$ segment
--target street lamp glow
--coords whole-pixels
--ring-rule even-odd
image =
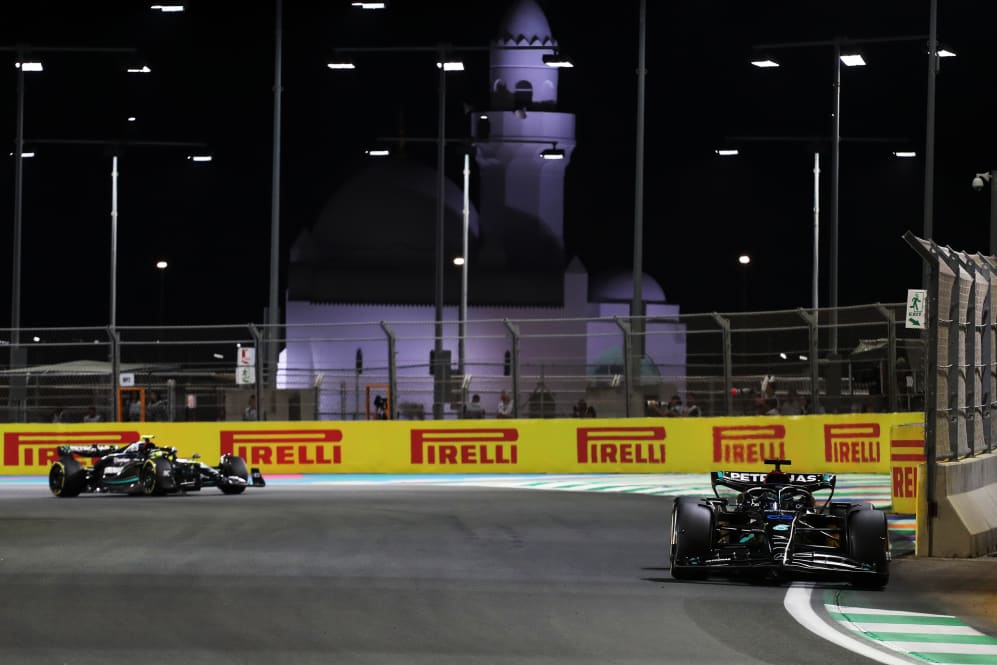
[[[128,122],[133,123],[138,119],[134,116],[129,116],[127,119]]]
[[[735,156],[739,155],[739,149],[718,149],[714,152],[719,156]]]
[[[168,262],[164,260],[160,260],[155,264],[157,269],[161,270],[165,270],[168,266]]]
[[[326,63],[328,68],[334,70],[352,70],[356,69],[355,65],[352,61],[348,60],[338,60]]]
[[[41,338],[38,336],[34,336],[33,339],[33,341],[37,343],[41,341]]]
[[[352,2],[351,5],[358,8],[365,10],[380,10],[386,8],[386,3],[382,2]]]
[[[840,57],[841,63],[848,67],[864,66],[867,64],[862,55],[858,53],[841,53]]]
[[[213,358],[219,360],[221,360],[225,357],[220,353],[213,353]]]
[[[390,155],[390,149],[369,149],[364,151],[366,155],[372,157],[386,157]]]
[[[893,151],[893,155],[898,158],[912,158],[916,157],[916,151]]]
[[[211,162],[213,158],[211,155],[189,155],[188,159],[194,162]]]
[[[35,152],[23,151],[21,154],[22,158],[31,158],[35,156]],[[14,156],[14,152],[10,152],[10,156]]]
[[[462,61],[452,60],[445,61],[436,63],[438,69],[441,68],[445,71],[464,71],[464,65]]]
[[[772,58],[761,58],[750,61],[752,65],[759,68],[775,68],[780,67],[780,63]]]
[[[566,56],[557,53],[552,54],[545,54],[543,57],[543,61],[547,66],[555,68],[573,68],[574,64],[572,60]]]
[[[780,359],[785,360],[787,359],[787,354],[784,352],[780,352],[779,355]]]
[[[184,5],[171,4],[173,5],[151,5],[151,9],[165,13],[176,13],[184,11]]]
[[[750,264],[751,260],[750,256],[746,255],[747,254],[743,254],[738,257],[738,262],[742,265],[746,265]]]
[[[942,48],[936,51],[937,56],[941,58],[950,57],[956,57],[956,53],[946,48]]]
[[[463,257],[462,256],[458,256],[453,259],[453,264],[456,266],[463,266],[465,262]]]
[[[126,69],[127,73],[150,73],[151,69],[146,65],[139,67],[130,67]]]
[[[15,68],[21,69],[25,72],[39,72],[43,71],[43,64],[39,61],[26,61],[22,63],[20,62],[15,62]]]

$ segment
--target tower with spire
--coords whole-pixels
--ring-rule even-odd
[[[558,69],[545,63],[544,56],[555,55],[559,46],[552,35],[546,16],[535,0],[516,0],[503,18],[498,35],[491,45],[489,74],[490,109],[471,114],[471,131],[479,173],[480,229],[478,264],[484,270],[506,270],[518,272],[562,272],[565,266],[564,218],[565,173],[575,146],[575,115],[557,111]],[[541,154],[558,155],[559,159],[547,159]]]

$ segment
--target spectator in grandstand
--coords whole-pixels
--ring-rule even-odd
[[[697,402],[694,394],[691,393],[687,394],[685,416],[696,417],[702,416],[701,410]]]
[[[509,418],[513,417],[513,403],[511,398],[507,391],[503,390],[500,395],[499,404],[498,402],[496,417],[499,418]]]
[[[102,417],[97,411],[95,406],[91,405],[88,409],[86,414],[83,418],[83,423],[94,423],[102,421]]]
[[[778,397],[776,393],[777,383],[774,375],[766,375],[761,382],[761,391],[756,400],[757,411],[759,415],[780,415],[780,406]]]
[[[470,402],[465,405],[464,418],[471,419],[479,419],[484,418],[485,413],[481,402],[480,395],[476,393],[472,397]]]
[[[53,414],[52,421],[54,423],[61,423],[66,422],[65,417],[65,413],[63,407],[59,406],[55,410]]]
[[[250,394],[248,401],[243,413],[243,421],[256,421],[258,417],[257,403],[255,394]]]
[[[149,392],[149,398],[146,410],[147,421],[164,421],[168,420],[168,406],[165,400],[161,397],[157,391],[154,390]]]
[[[790,388],[787,393],[786,398],[781,402],[779,411],[783,415],[802,415],[805,413],[803,400],[799,396],[795,388]]]

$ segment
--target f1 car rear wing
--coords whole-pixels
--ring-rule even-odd
[[[779,459],[766,459],[765,464],[774,465],[775,469],[769,472],[753,472],[723,471],[711,472],[711,485],[715,494],[719,496],[718,487],[723,486],[738,492],[743,492],[754,487],[767,486],[775,488],[787,486],[799,487],[812,493],[816,491],[828,489],[833,497],[837,477],[833,474],[794,473],[782,471],[781,466],[791,464],[791,460]]]
[[[75,455],[83,457],[99,457],[120,451],[122,449],[118,445],[104,444],[91,444],[89,445],[81,444],[75,445],[63,445],[58,447],[58,451],[60,455]]]

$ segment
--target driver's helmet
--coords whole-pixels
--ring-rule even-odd
[[[132,455],[146,455],[156,447],[152,440],[152,436],[144,435],[140,440],[129,445],[125,448],[124,453]]]
[[[777,490],[765,488],[753,488],[739,495],[739,503],[745,508],[751,510],[777,510],[779,503]]]
[[[781,493],[780,498],[780,508],[783,510],[791,510],[793,511],[812,508],[814,504],[813,496],[806,490],[792,488],[788,488]]]

